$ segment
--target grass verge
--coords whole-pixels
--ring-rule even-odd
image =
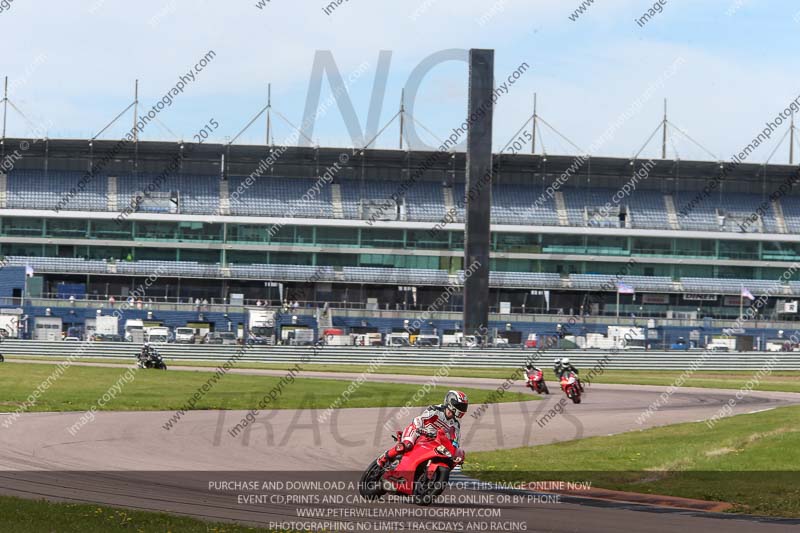
[[[273,529],[252,528],[230,524],[206,522],[186,517],[175,516],[163,513],[138,511],[85,504],[57,503],[40,500],[31,500],[0,496],[0,515],[2,519],[1,530],[12,532],[41,533],[128,533],[134,532],[209,533],[280,533]]]
[[[561,480],[579,482],[591,482],[593,487],[642,493],[674,496],[732,503],[732,512],[800,518],[800,407],[795,406],[722,419],[711,429],[704,423],[688,423],[604,437],[596,437],[542,446],[470,454],[465,465],[466,473],[487,481],[520,482]]]
[[[679,370],[607,370],[604,374],[594,378],[592,383],[668,386],[673,384],[684,371]],[[755,374],[756,370],[734,371],[701,371],[696,372],[685,381],[683,386],[690,387],[729,389],[739,389]],[[800,392],[800,371],[774,371],[770,375],[762,377],[754,390],[791,392]],[[449,373],[450,377],[486,378],[507,379],[513,370],[509,368],[483,368],[452,366]],[[431,376],[439,367],[384,365],[373,371],[377,374],[410,375]],[[368,369],[368,365],[321,365],[309,364],[303,368],[309,372],[317,371],[362,373]],[[294,365],[287,363],[259,363],[240,361],[235,368],[244,369],[288,370]],[[183,366],[216,368],[220,363],[201,361],[182,361],[167,359],[169,366]],[[102,358],[77,358],[77,362],[90,362],[120,364],[131,364],[118,359]],[[42,357],[8,356],[8,360],[45,360],[57,362],[54,358]],[[546,379],[552,380],[552,373],[546,373]]]
[[[30,411],[86,411],[118,384],[114,398],[98,408],[98,410],[171,410],[183,408],[190,397],[208,382],[210,374],[203,372],[176,372],[156,370],[131,370],[135,378],[127,383],[120,379],[129,369],[113,368],[71,366],[47,388]],[[290,383],[281,377],[228,374],[221,378],[195,405],[194,409],[255,409],[259,401],[283,379],[285,383],[280,396],[270,406],[280,409],[328,409],[350,385],[351,381],[302,378],[302,372]],[[420,385],[363,382],[340,407],[345,408],[403,406],[410,401],[412,406],[424,406],[440,402],[448,388],[441,386],[431,386],[429,391],[423,392]],[[55,367],[50,365],[4,363],[0,368],[0,411],[11,411],[26,401],[30,394],[53,373]],[[483,403],[489,397],[491,390],[463,389],[474,404]],[[535,399],[531,394],[509,393],[500,398],[501,402],[526,401]]]

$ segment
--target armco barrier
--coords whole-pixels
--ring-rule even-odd
[[[455,366],[498,368],[518,367],[537,352],[533,350],[507,349],[466,350],[446,348],[322,347],[310,362],[328,365],[345,364],[368,364],[377,357],[386,365],[421,366],[439,366],[449,362]],[[597,350],[549,350],[542,353],[536,364],[546,369],[551,369],[554,358],[567,356],[578,368],[590,368],[608,354],[607,369],[686,369],[704,358],[704,350],[680,351],[630,351],[608,352]],[[124,343],[7,340],[0,345],[0,353],[9,356],[42,356],[64,359],[72,355],[89,358],[113,358],[133,360],[140,348],[138,344]],[[800,370],[800,352],[716,352],[708,355],[699,370],[759,370],[774,356],[778,359],[772,370]],[[204,361],[222,362],[234,355],[239,347],[234,345],[182,345],[168,344],[157,348],[167,360]],[[241,358],[239,362],[282,363],[294,363],[310,351],[310,347],[251,346]]]

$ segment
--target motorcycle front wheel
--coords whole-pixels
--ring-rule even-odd
[[[382,468],[377,463],[377,459],[372,461],[362,475],[358,486],[360,495],[367,500],[374,500],[386,494],[381,482],[381,477],[384,472]]]
[[[434,478],[429,480],[427,477],[427,472],[423,469],[417,476],[414,486],[414,503],[420,506],[428,506],[432,504],[436,497],[444,491],[449,480],[450,469],[444,466],[440,466],[436,470]]]

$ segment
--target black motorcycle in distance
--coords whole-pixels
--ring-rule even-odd
[[[144,369],[151,368],[158,369],[167,370],[167,367],[163,360],[161,356],[156,350],[152,349],[147,355],[140,355],[138,358],[138,367]]]

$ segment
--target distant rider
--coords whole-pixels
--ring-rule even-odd
[[[147,362],[151,358],[153,351],[152,347],[150,346],[149,342],[144,342],[141,350],[138,356],[139,361],[143,364]]]
[[[583,392],[584,389],[582,383],[580,382],[578,369],[571,364],[569,358],[565,357],[556,361],[556,368],[554,368],[555,373],[558,380],[561,381],[562,377],[570,372],[574,373],[578,383],[580,390]]]
[[[561,364],[562,359],[560,358],[556,358],[555,357],[553,370],[555,375],[558,380],[560,380],[561,372]]]
[[[537,373],[541,371],[538,367],[535,366],[530,363],[529,362],[526,366],[526,375],[528,383],[530,384],[534,381],[533,380]]]
[[[378,465],[382,467],[411,450],[420,434],[435,436],[440,428],[445,430],[456,449],[460,440],[460,419],[466,414],[468,407],[468,398],[462,391],[450,390],[446,394],[443,404],[430,406],[405,429],[399,442],[378,459]]]

